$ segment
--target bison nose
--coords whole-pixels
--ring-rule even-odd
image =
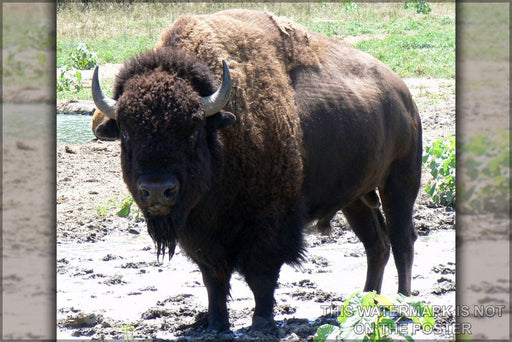
[[[171,206],[175,205],[177,196],[179,189],[179,182],[175,176],[164,176],[166,177],[149,175],[143,175],[138,178],[137,184],[141,199],[145,205],[154,205],[158,204],[166,206]]]

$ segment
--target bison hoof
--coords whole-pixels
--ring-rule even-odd
[[[230,330],[229,323],[227,322],[215,321],[217,322],[212,322],[208,324],[207,331],[211,333],[223,333],[230,332]]]
[[[259,332],[272,333],[277,331],[277,328],[273,319],[272,318],[268,319],[266,319],[260,316],[254,316],[253,319],[251,328],[251,332]]]
[[[323,236],[329,236],[330,234],[331,228],[329,223],[325,224],[321,224],[319,222],[316,226],[316,228],[317,232]]]

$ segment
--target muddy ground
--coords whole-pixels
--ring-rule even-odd
[[[172,260],[157,260],[154,245],[146,231],[145,223],[134,207],[128,218],[119,217],[115,214],[128,194],[120,173],[118,142],[91,141],[81,145],[57,145],[57,337],[104,339],[118,338],[197,339],[220,337],[205,334],[207,303],[206,293],[198,268],[186,258],[179,248]],[[354,292],[362,289],[365,280],[366,260],[363,247],[351,230],[342,215],[338,214],[331,222],[332,230],[330,236],[307,233],[308,259],[300,268],[283,267],[276,292],[275,318],[278,326],[278,339],[310,339],[320,324],[336,322],[336,308]],[[446,339],[453,337],[454,312],[449,310],[455,306],[455,212],[449,208],[435,207],[426,193],[421,190],[415,209],[415,224],[420,236],[416,244],[413,274],[413,292],[426,303],[449,308],[436,313],[437,328],[431,337]],[[430,140],[455,133],[455,85],[453,80],[436,80],[408,79],[408,83],[422,115],[425,139]],[[220,336],[229,339],[258,339],[271,336],[251,335],[248,330],[254,305],[250,290],[239,274],[234,274],[231,283],[231,298],[228,304],[232,334]],[[396,270],[391,256],[385,274],[383,293],[394,299],[397,283]],[[424,182],[429,178],[425,173]]]

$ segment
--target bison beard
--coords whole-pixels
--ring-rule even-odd
[[[161,257],[159,256],[165,257],[165,252],[168,248],[169,261],[174,254],[176,245],[177,243],[175,227],[172,218],[169,216],[154,216],[149,213],[144,213],[147,222],[147,226],[148,232],[151,237],[155,243],[157,248],[157,258]]]

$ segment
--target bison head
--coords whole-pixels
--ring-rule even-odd
[[[109,130],[97,129],[95,133],[101,137],[102,132],[109,132],[109,136],[103,138],[119,138],[121,142],[121,163],[124,180],[134,199],[144,213],[150,234],[157,244],[158,252],[169,247],[169,256],[173,255],[177,232],[184,227],[190,212],[210,195],[221,166],[221,144],[217,131],[235,122],[235,115],[222,110],[229,100],[231,89],[231,78],[227,65],[223,60],[223,76],[221,85],[214,92],[213,75],[204,64],[183,54],[166,51],[155,51],[138,57],[126,63],[116,81],[114,89],[114,100],[105,96],[100,87],[98,77],[98,67],[94,70],[92,86],[93,99],[98,109],[109,118],[102,122],[103,127],[111,126]],[[201,95],[211,89],[213,94]]]

